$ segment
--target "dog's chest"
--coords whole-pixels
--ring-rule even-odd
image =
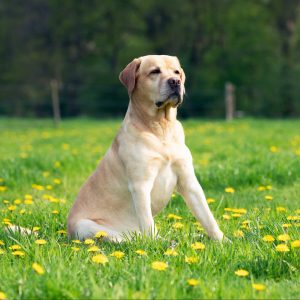
[[[153,215],[157,214],[160,211],[165,207],[170,199],[175,188],[177,183],[177,176],[172,167],[172,166],[171,162],[165,162],[161,167],[154,182],[153,188],[151,194],[151,203],[152,211]]]

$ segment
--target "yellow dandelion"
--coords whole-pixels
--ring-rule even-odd
[[[92,239],[86,239],[84,242],[84,244],[88,245],[92,245],[96,242]]]
[[[17,244],[15,245],[13,245],[9,247],[9,249],[14,250],[20,250],[21,248],[21,246]]]
[[[192,279],[188,279],[187,281],[188,285],[192,286],[196,286],[199,285],[200,281],[196,279],[190,278]]]
[[[180,220],[182,219],[182,217],[175,214],[168,214],[168,217],[169,219]]]
[[[285,241],[283,242],[288,241],[290,240],[290,236],[287,234],[281,234],[283,235],[279,235],[277,238],[278,241]]]
[[[228,220],[231,219],[231,216],[227,214],[223,214],[223,216],[222,216],[224,220]]]
[[[178,254],[175,250],[170,248],[171,249],[167,249],[164,253],[164,255],[169,256],[177,256]]]
[[[230,187],[226,187],[228,188],[225,188],[225,192],[228,193],[234,193],[235,192],[234,188]]]
[[[152,269],[160,271],[165,271],[168,267],[168,266],[165,262],[157,261],[153,261],[151,265]]]
[[[204,250],[205,249],[205,245],[203,243],[199,242],[196,242],[192,244],[191,247],[195,250]]]
[[[279,252],[288,252],[290,251],[289,247],[285,244],[278,244],[276,247],[276,251]]]
[[[266,242],[274,242],[275,240],[275,238],[271,235],[265,235],[262,239]]]
[[[4,300],[8,299],[8,298],[4,292],[0,292],[0,300]]]
[[[34,226],[32,230],[34,232],[36,232],[40,230],[40,227]]]
[[[103,264],[108,263],[108,258],[103,254],[98,254],[94,256],[93,255],[92,260],[93,262],[99,264]]]
[[[66,230],[58,230],[57,233],[60,234],[66,234],[67,233]]]
[[[24,204],[28,205],[32,205],[33,204],[33,200],[31,199],[25,199],[24,202]]]
[[[287,219],[293,221],[299,221],[300,220],[300,216],[288,216]]]
[[[185,262],[189,264],[193,264],[198,262],[199,260],[199,258],[195,256],[189,256],[191,257],[186,256],[185,258]]]
[[[280,207],[276,207],[276,211],[279,212],[286,212],[286,208],[284,207],[278,206]]]
[[[14,204],[18,205],[22,203],[23,202],[19,199],[15,199],[14,202]]]
[[[37,263],[33,263],[32,266],[33,269],[37,274],[42,275],[46,272],[45,271],[43,267]]]
[[[52,214],[59,214],[59,211],[58,210],[54,210],[53,209]]]
[[[96,238],[100,238],[105,237],[108,235],[107,232],[104,231],[100,231],[96,233],[94,237]]]
[[[273,200],[273,196],[269,195],[267,195],[266,194],[265,199],[269,201]]]
[[[216,200],[212,198],[208,198],[207,201],[208,204],[214,203],[215,201]]]
[[[240,270],[235,271],[235,274],[240,277],[245,277],[249,275],[249,272],[243,269],[238,269]]]
[[[61,183],[61,180],[57,178],[53,179],[53,182],[58,185],[62,184]]]
[[[113,252],[109,255],[118,259],[120,259],[124,257],[125,255],[125,253],[121,251],[115,251]]]
[[[283,226],[281,227],[285,228],[289,228],[293,225],[286,223],[281,225]]]
[[[141,256],[146,256],[147,255],[146,251],[139,249],[134,252]]]
[[[260,186],[256,189],[259,191],[263,191],[266,190],[266,187],[264,186]]]
[[[82,242],[79,240],[72,240],[73,243],[80,244]]]
[[[13,205],[9,205],[11,206],[7,206],[9,207],[7,208],[9,211],[13,211],[16,210],[17,206]]]
[[[39,239],[35,241],[35,244],[39,245],[43,245],[47,243],[47,241],[43,239]]]
[[[175,229],[182,229],[184,226],[184,224],[180,222],[177,222],[175,223],[171,226]]]
[[[5,254],[5,250],[1,249],[0,250],[0,255],[1,255]]]
[[[271,185],[267,185],[266,188],[268,190],[272,190],[273,187]]]
[[[0,192],[4,192],[8,189],[7,188],[6,186],[0,186]]]
[[[48,190],[52,190],[53,189],[52,185],[46,185],[46,189]]]
[[[78,247],[71,247],[72,250],[76,252],[77,252],[81,249]]]
[[[238,218],[242,216],[242,214],[238,213],[234,213],[230,215],[233,217]]]
[[[262,284],[257,284],[253,283],[252,285],[253,286],[251,287],[257,291],[262,291],[266,289],[266,286]]]
[[[291,247],[294,248],[300,248],[300,240],[296,240],[291,242]]]
[[[15,256],[17,256],[21,257],[25,256],[25,252],[23,251],[18,250],[11,253]]]
[[[240,230],[238,230],[234,232],[234,236],[237,237],[244,237],[244,232]]]
[[[278,147],[274,146],[271,146],[270,149],[271,152],[274,153],[278,152],[278,150],[279,152]]]
[[[100,248],[97,246],[93,246],[89,247],[87,251],[90,252],[96,252],[100,251]]]

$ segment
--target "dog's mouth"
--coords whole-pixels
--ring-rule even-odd
[[[172,107],[178,107],[182,102],[183,101],[181,96],[179,92],[177,91],[175,92],[173,92],[170,94],[168,96],[165,100],[161,101],[157,101],[155,104],[157,108],[161,108],[165,105],[167,104],[171,104]]]

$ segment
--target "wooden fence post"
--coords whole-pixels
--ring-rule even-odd
[[[226,117],[226,121],[230,121],[234,119],[235,113],[235,88],[233,84],[229,82],[226,82],[225,87],[225,103]]]
[[[51,93],[52,102],[53,114],[54,122],[55,126],[58,126],[61,120],[60,108],[59,93],[59,83],[57,79],[53,79],[50,81]]]

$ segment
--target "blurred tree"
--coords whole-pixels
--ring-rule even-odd
[[[170,1],[140,0],[91,0],[87,2],[71,0],[29,0],[22,2],[13,0],[0,2],[0,114],[19,116],[52,116],[50,82],[55,79],[60,85],[61,109],[63,116],[87,115],[96,116],[110,116],[125,113],[128,101],[126,91],[118,80],[118,76],[123,67],[135,57],[152,53],[177,55],[180,59],[187,75],[187,100],[180,111],[183,116],[197,116],[202,115],[223,117],[224,113],[224,85],[228,80],[236,86],[237,108],[251,115],[280,116],[300,116],[300,105],[298,99],[300,95],[299,81],[300,71],[299,57],[300,41],[299,0],[255,0],[251,1],[229,0],[174,0]]]

